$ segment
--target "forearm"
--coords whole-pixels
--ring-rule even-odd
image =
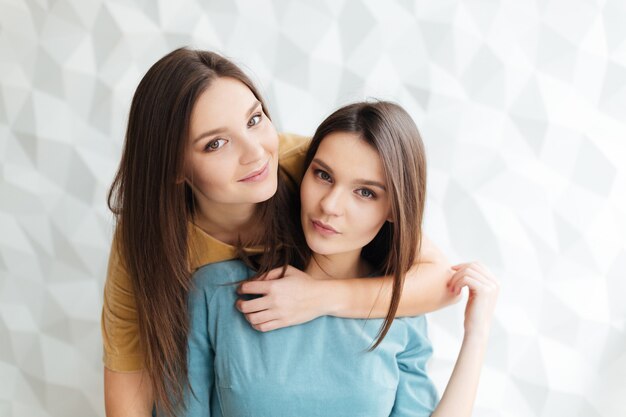
[[[325,284],[333,287],[327,290],[329,306],[328,314],[340,317],[351,318],[384,318],[388,310],[392,292],[392,276],[364,279],[360,278],[329,281]],[[449,291],[446,285],[453,272],[446,262],[429,262],[414,265],[406,275],[404,286],[398,309],[397,316],[416,316],[431,312],[457,301],[459,298]]]
[[[462,417],[471,416],[476,394],[481,370],[488,339],[488,335],[483,335],[477,336],[465,335],[458,358],[451,376],[440,402],[431,417]]]

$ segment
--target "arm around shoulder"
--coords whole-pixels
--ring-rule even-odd
[[[437,310],[458,301],[460,297],[449,290],[447,285],[454,272],[445,256],[428,238],[424,236],[419,256],[411,269],[407,272],[402,295],[397,312],[398,317],[416,316]],[[368,317],[377,318],[382,318],[386,316],[392,291],[392,277],[387,276],[367,279],[355,279],[335,280],[327,284],[335,287],[331,291],[327,291],[329,295],[325,302],[333,304],[328,309],[330,314],[341,317],[360,318]]]

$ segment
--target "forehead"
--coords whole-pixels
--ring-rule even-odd
[[[321,160],[329,166],[338,177],[341,173],[341,176],[347,178],[356,178],[376,181],[385,183],[385,176],[382,162],[378,152],[374,147],[363,140],[359,134],[348,132],[336,132],[328,135],[324,138],[316,152],[315,157]]]
[[[221,77],[212,81],[207,89],[201,93],[193,107],[191,118],[191,131],[208,130],[225,125],[231,120],[240,121],[250,107],[256,100],[256,98],[250,89],[243,83],[236,79],[228,77]]]

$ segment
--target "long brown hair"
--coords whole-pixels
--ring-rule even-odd
[[[189,258],[188,223],[194,217],[194,200],[191,188],[185,182],[176,181],[182,177],[185,150],[187,146],[191,113],[197,99],[216,78],[231,77],[244,83],[261,103],[265,114],[269,116],[265,103],[250,79],[232,62],[216,53],[180,48],[166,55],[151,67],[140,82],[132,100],[124,147],[120,165],[108,194],[108,206],[116,214],[118,250],[132,282],[137,311],[140,343],[144,353],[145,368],[150,377],[157,409],[169,415],[177,415],[184,403],[184,389],[188,386],[187,367],[187,348],[188,320],[187,297],[191,284]],[[259,203],[255,214],[261,224],[267,225],[264,240],[266,259],[277,259],[276,248],[289,237],[277,215],[277,205],[284,206],[285,185],[280,174],[277,194],[265,202]]]
[[[422,224],[426,193],[426,157],[423,143],[417,127],[408,113],[400,106],[390,102],[376,101],[354,103],[338,109],[324,120],[317,129],[313,137],[305,159],[305,170],[308,168],[322,141],[331,133],[340,132],[356,133],[367,143],[376,149],[381,159],[390,195],[392,222],[386,222],[373,240],[363,248],[362,255],[379,271],[386,275],[393,275],[393,291],[388,311],[372,349],[376,348],[382,341],[389,329],[395,316],[401,296],[406,272],[410,269],[421,246]],[[311,259],[311,252],[301,250],[307,247],[300,224],[297,235],[299,250],[293,252],[294,264],[303,269]]]

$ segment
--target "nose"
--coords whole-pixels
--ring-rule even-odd
[[[337,187],[333,187],[328,191],[320,201],[321,210],[325,215],[334,216],[339,216],[343,214],[343,206],[342,195],[341,190]]]
[[[241,145],[242,151],[240,159],[242,165],[245,165],[257,163],[264,158],[266,153],[261,141],[260,141],[258,137],[246,134],[241,136]]]

